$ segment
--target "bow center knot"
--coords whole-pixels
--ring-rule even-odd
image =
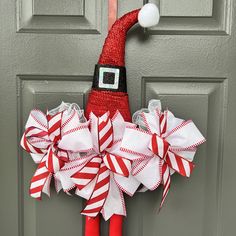
[[[169,149],[170,145],[166,140],[162,138],[158,135],[154,133],[155,134],[152,134],[151,142],[149,146],[150,149],[154,154],[158,155],[161,159],[165,159],[167,153]]]
[[[51,173],[55,173],[59,171],[65,164],[68,160],[68,155],[66,151],[58,150],[60,149],[56,150],[55,149],[51,147],[46,155],[47,155],[46,162],[46,166],[49,172]]]

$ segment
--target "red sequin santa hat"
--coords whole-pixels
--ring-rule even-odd
[[[151,3],[146,4],[140,9],[135,10],[126,14],[115,22],[109,32],[104,44],[98,63],[95,68],[93,83],[92,89],[90,93],[86,110],[86,117],[88,117],[91,111],[98,116],[102,116],[105,112],[110,111],[111,117],[118,109],[126,121],[131,121],[131,116],[129,108],[129,104],[127,91],[126,80],[125,55],[125,50],[126,36],[129,29],[138,22],[143,27],[150,27],[159,23],[159,11],[156,5]]]

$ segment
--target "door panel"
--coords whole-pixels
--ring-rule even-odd
[[[149,229],[155,229],[151,235],[171,235],[177,233],[177,235],[217,235],[217,222],[218,218],[217,213],[219,210],[219,199],[221,191],[222,175],[220,166],[222,165],[222,151],[224,131],[222,128],[225,122],[225,107],[227,99],[227,94],[228,86],[227,79],[221,78],[198,78],[176,77],[169,78],[167,77],[142,77],[142,102],[144,107],[149,100],[155,98],[161,100],[163,106],[173,111],[176,116],[188,120],[190,117],[199,128],[208,141],[207,144],[202,145],[195,158],[196,167],[190,179],[184,179],[180,176],[173,176],[171,190],[166,204],[159,215],[154,212],[146,222],[144,229],[144,235],[146,235]],[[150,196],[149,200],[145,201],[144,211],[145,215],[149,215],[158,200],[160,201],[161,194]],[[172,222],[173,227],[166,227],[166,222]]]
[[[50,199],[44,196],[42,201],[36,201],[30,197],[28,193],[29,189],[29,181],[32,177],[32,175],[36,169],[36,165],[32,165],[32,161],[28,154],[21,149],[19,151],[19,166],[18,170],[20,178],[19,181],[19,185],[21,186],[19,194],[19,204],[21,213],[22,235],[27,235],[31,236],[35,235],[65,235],[69,232],[75,235],[82,235],[83,229],[80,225],[83,225],[83,220],[80,214],[83,204],[82,200],[78,197],[74,196],[66,196],[66,194],[61,193],[57,195],[53,189]],[[39,108],[44,111],[57,107],[62,101],[74,103],[75,102],[82,108],[86,102],[88,93],[91,86],[92,77],[86,76],[56,76],[34,75],[21,75],[17,77],[18,95],[18,118],[20,130],[19,133],[23,133],[23,127],[27,120],[30,110],[35,107]],[[61,222],[66,222],[66,228],[64,223]],[[62,203],[66,201],[66,204]]]
[[[36,0],[17,0],[17,32],[46,33],[63,33],[96,34],[100,33],[101,23],[101,0],[94,1],[92,0],[76,0],[64,1]]]
[[[200,35],[224,35],[230,33],[231,7],[231,0],[199,0],[201,1],[193,0],[182,0],[177,2],[173,0],[151,0],[148,2],[159,4],[162,18],[158,26],[151,30],[151,34],[185,34],[189,35],[193,34]]]
[[[236,88],[236,69],[235,14],[234,9],[236,3],[231,0],[182,0],[177,2],[172,0],[151,0],[159,5],[162,17],[159,26],[144,31],[138,26],[134,27],[129,34],[126,46],[126,62],[130,103],[132,112],[145,106],[150,99],[160,99],[164,108],[167,107],[178,116],[187,119],[193,119],[208,141],[200,147],[195,159],[196,167],[190,179],[182,178],[176,174],[172,179],[172,185],[164,206],[158,215],[158,209],[161,198],[161,188],[153,192],[135,194],[134,198],[126,197],[128,215],[124,223],[124,236],[169,236],[174,234],[178,236],[234,236],[234,221],[236,214],[235,168],[236,164],[235,152]],[[92,79],[94,66],[97,62],[107,31],[107,0],[92,1],[72,0],[67,1],[31,0],[17,0],[15,5],[14,1],[1,0],[0,5],[0,127],[1,163],[0,171],[2,191],[0,196],[1,206],[0,235],[13,236],[83,235],[83,218],[80,214],[84,202],[76,196],[68,196],[64,193],[56,194],[52,187],[51,199],[44,196],[42,201],[38,202],[28,196],[29,182],[36,167],[28,154],[19,148],[19,142],[30,110],[35,107],[45,111],[59,105],[61,101],[78,103],[81,108],[85,107]],[[118,1],[118,16],[143,5],[143,0],[130,0],[128,1]],[[102,236],[108,235],[108,223],[102,222]]]

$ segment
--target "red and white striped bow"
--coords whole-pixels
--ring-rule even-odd
[[[88,162],[72,174],[73,167],[68,170],[71,174],[71,178],[77,188],[76,193],[81,196],[87,198],[88,200],[82,214],[92,217],[96,216],[101,212],[103,215],[105,220],[109,219],[113,214],[126,215],[123,195],[122,191],[132,196],[140,184],[129,174],[131,169],[131,161],[125,158],[120,155],[120,146],[125,127],[132,124],[125,122],[121,114],[118,111],[111,120],[109,116],[109,111],[100,117],[96,117],[92,112],[90,116],[90,127],[94,148],[94,152],[89,158]],[[61,173],[66,168],[62,168]]]
[[[21,140],[21,145],[26,151],[30,153],[35,163],[39,164],[33,177],[30,184],[30,195],[34,198],[41,199],[42,191],[50,196],[50,183],[51,177],[63,167],[73,153],[88,151],[92,149],[92,141],[89,135],[88,123],[81,123],[78,111],[74,108],[71,110],[67,109],[52,115],[50,113],[46,115],[42,112],[38,110],[32,110],[26,124],[26,129]],[[59,184],[55,178],[56,182],[57,191],[60,191],[60,182]],[[65,106],[64,102],[61,106]]]
[[[197,128],[191,120],[187,121],[177,118],[169,111],[161,112],[160,107],[151,108],[149,104],[149,113],[143,112],[136,113],[136,117],[135,118],[140,128],[128,127],[125,131],[121,146],[121,150],[125,153],[124,157],[134,161],[134,164],[132,169],[132,173],[147,189],[154,190],[161,184],[164,186],[160,208],[163,204],[170,188],[171,180],[171,174],[177,172],[183,176],[189,177],[192,171],[194,166],[192,162],[197,146],[206,141]],[[158,103],[155,101],[150,101],[153,102]]]

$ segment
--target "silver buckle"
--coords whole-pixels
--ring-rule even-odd
[[[101,67],[99,69],[99,85],[98,83],[99,88],[114,89],[118,89],[119,85],[119,69],[115,68]],[[113,73],[115,75],[114,78],[114,82],[115,83],[111,84],[104,83],[104,73]]]

